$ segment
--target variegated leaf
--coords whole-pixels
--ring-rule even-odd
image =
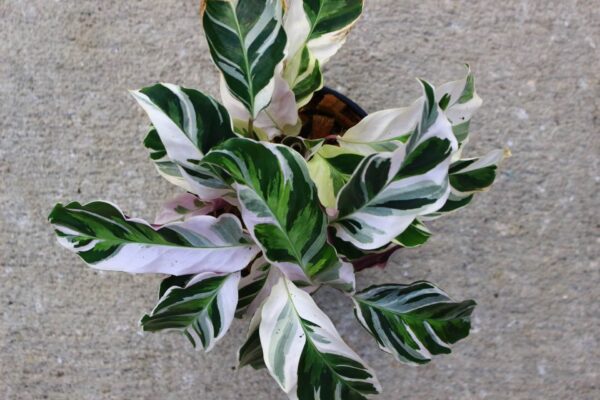
[[[406,142],[421,118],[423,103],[428,100],[423,96],[418,99],[408,107],[381,111],[370,114],[355,126],[348,130],[343,136],[338,139],[341,146],[366,155],[377,152],[388,151],[393,151]],[[451,124],[453,132],[460,146],[467,142],[470,118],[481,105],[481,99],[474,91],[474,76],[469,68],[467,74],[463,79],[443,84],[435,90],[435,99]],[[457,160],[461,152],[455,152],[452,160]]]
[[[299,133],[301,126],[301,122],[299,118],[294,95],[286,81],[276,72],[274,79],[274,88],[272,100],[266,108],[259,112],[258,116],[253,120],[253,134],[262,140],[271,141],[276,137],[283,135],[295,136]],[[221,97],[224,105],[228,110],[233,119],[236,130],[246,137],[251,136],[251,133],[247,131],[248,127],[248,122],[252,117],[243,104],[231,95],[226,85],[225,80],[221,77]]]
[[[469,66],[467,64],[467,75],[462,79],[446,83],[436,89],[436,98],[452,125],[453,131],[461,148],[468,140],[470,121],[473,115],[481,105],[482,101],[475,91],[474,78]],[[453,160],[457,160],[460,156],[460,152],[456,152]]]
[[[240,317],[246,314],[254,314],[261,304],[268,296],[272,287],[277,281],[280,276],[277,269],[272,267],[268,261],[262,255],[251,264],[249,273],[240,280],[239,289],[239,299],[236,312],[236,316]]]
[[[319,205],[316,188],[310,178],[304,159],[296,152],[288,147],[240,138],[231,139],[209,153],[202,161],[224,171],[223,179],[229,179],[237,193],[243,219],[252,236],[262,249],[267,260],[281,269],[290,279],[310,284],[335,282],[339,286],[339,278],[350,277],[352,282],[345,282],[340,288],[353,291],[354,282],[353,275],[347,270],[352,268],[339,260],[334,248],[326,242],[326,229],[327,217]]]
[[[503,159],[510,156],[509,150],[493,150],[482,158],[462,159],[451,164],[449,171],[449,179],[451,192],[444,206],[435,212],[427,215],[424,219],[432,219],[460,209],[468,205],[471,201],[475,193],[487,190],[493,183],[497,175],[497,170],[499,165]]]
[[[320,201],[325,207],[334,208],[336,204],[336,196],[342,186],[346,184],[353,172],[364,157],[363,156],[339,147],[330,145],[323,145],[313,156],[307,163],[310,175],[317,188]]]
[[[340,146],[347,149],[364,155],[368,155],[380,152],[391,152],[403,146],[414,131],[421,119],[424,108],[425,98],[421,97],[408,107],[394,109],[384,110],[369,114],[356,125],[344,133],[344,135],[338,138]]]
[[[176,222],[160,226],[153,226],[140,219],[127,218],[117,207],[109,203],[97,201],[83,205],[74,202],[67,205],[57,204],[49,216],[49,220],[53,225],[60,244],[79,255],[88,265],[96,269],[120,271],[135,273],[163,273],[173,275],[196,274],[207,271],[225,273],[238,271],[244,268],[260,251],[243,231],[239,220],[233,214],[224,214],[217,218],[210,216],[194,216],[182,222]]]
[[[286,43],[286,35],[282,25],[282,0],[204,0],[202,17],[204,29],[213,60],[221,72],[231,94],[244,105],[253,119],[268,105],[272,98],[274,87],[274,75],[276,66],[283,60]]]
[[[214,146],[229,138],[235,137],[230,117],[225,108],[219,104],[212,98],[192,89],[188,89],[167,83],[144,88],[137,91],[131,91],[132,95],[149,116],[153,126],[144,142],[151,151],[151,157],[160,173],[170,181],[209,200],[220,197],[227,193],[228,189],[212,172],[197,165],[204,155]]]
[[[417,126],[406,142],[394,152],[369,155],[361,162],[348,182],[340,191],[337,198],[338,217],[331,225],[336,236],[341,240],[347,242],[360,249],[371,250],[385,246],[408,227],[416,217],[434,212],[443,206],[450,192],[448,181],[448,170],[451,154],[458,147],[449,123],[435,101],[433,87],[423,81],[426,100],[423,104],[423,110]]]
[[[143,316],[140,322],[143,331],[153,332],[162,331],[173,331],[181,333],[187,337],[194,347],[204,349],[208,352],[214,347],[215,343],[223,337],[229,328],[233,319],[237,301],[237,285],[240,278],[240,272],[226,275],[221,275],[210,272],[206,272],[193,276],[182,288],[176,283],[166,290],[151,313]]]
[[[342,339],[329,318],[317,306],[309,294],[299,289],[289,280],[282,278],[273,288],[270,296],[263,305],[259,330],[260,340],[264,356],[264,360],[269,372],[291,399],[313,400],[322,399],[366,399],[368,395],[378,393],[380,389],[374,373]]]
[[[238,367],[241,368],[247,365],[249,365],[255,369],[261,369],[266,367],[263,354],[262,346],[260,340],[259,328],[261,320],[262,308],[259,308],[253,316],[251,320],[246,339],[244,343],[238,351]]]
[[[284,18],[284,25],[288,38],[286,51],[287,57],[285,69],[283,75],[296,95],[296,99],[300,106],[306,104],[314,92],[322,87],[323,81],[321,68],[339,49],[343,44],[349,31],[362,12],[363,0],[287,0],[287,9]]]
[[[353,296],[356,315],[359,321],[376,339],[381,349],[394,355],[397,360],[408,363],[419,364],[429,362],[434,355],[451,353],[450,345],[468,336],[470,328],[470,316],[476,304],[473,300],[454,302],[445,292],[428,282],[420,281],[410,285],[392,284],[373,286]]]

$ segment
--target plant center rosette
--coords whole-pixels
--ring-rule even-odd
[[[220,74],[221,101],[196,90],[164,82],[130,92],[152,122],[143,142],[158,173],[182,191],[163,206],[152,223],[125,215],[115,204],[103,202],[56,204],[49,217],[60,243],[93,268],[134,273],[164,274],[156,306],[141,319],[141,329],[148,332],[174,331],[184,335],[197,348],[211,350],[227,332],[234,317],[250,316],[248,336],[238,352],[239,365],[266,369],[291,399],[364,399],[381,391],[375,373],[346,343],[311,296],[319,287],[330,286],[352,299],[357,320],[381,348],[402,363],[426,364],[436,355],[449,353],[452,344],[468,335],[475,301],[455,301],[431,282],[387,283],[356,291],[355,271],[386,263],[394,250],[422,246],[431,235],[425,223],[467,206],[477,193],[491,187],[504,154],[500,149],[481,157],[462,158],[472,115],[481,105],[470,68],[462,79],[436,87],[420,80],[422,95],[409,106],[366,114],[359,106],[331,89],[323,88],[322,68],[341,46],[364,8],[361,0],[204,0],[200,11],[210,54]]]

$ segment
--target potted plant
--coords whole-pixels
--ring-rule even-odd
[[[469,68],[464,78],[437,87],[420,80],[423,95],[409,106],[368,114],[341,94],[323,87],[322,67],[338,50],[364,8],[362,0],[205,0],[200,8],[203,26],[213,60],[221,74],[221,103],[197,90],[161,83],[130,92],[148,115],[152,124],[143,142],[158,172],[184,192],[164,205],[153,224],[124,214],[117,206],[107,202],[57,204],[48,216],[60,243],[77,254],[92,268],[137,273],[156,273],[169,275],[160,283],[158,304],[140,320],[142,331],[174,331],[185,335],[194,347],[210,351],[225,334],[235,316],[250,318],[248,336],[239,351],[239,365],[266,369],[291,399],[362,399],[381,391],[375,374],[347,344],[310,296],[321,286],[331,286],[353,299],[356,318],[382,349],[403,363],[426,364],[435,355],[449,353],[452,344],[468,335],[475,301],[455,301],[431,282],[392,283],[356,290],[355,271],[385,263],[395,250],[423,245],[431,235],[425,223],[468,205],[476,193],[490,187],[504,152],[494,151],[480,158],[462,158],[461,152],[468,140],[470,119],[480,104]]]

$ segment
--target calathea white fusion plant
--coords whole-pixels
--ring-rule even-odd
[[[61,244],[76,253],[93,268],[138,273],[169,274],[160,284],[158,304],[140,320],[143,331],[175,331],[184,334],[194,346],[208,351],[224,336],[235,316],[251,315],[248,337],[239,352],[239,366],[265,367],[291,399],[362,399],[381,390],[374,373],[346,343],[310,295],[322,285],[331,286],[351,297],[358,322],[374,337],[379,347],[403,363],[428,363],[434,355],[450,353],[450,345],[468,335],[474,301],[456,302],[434,284],[422,281],[409,284],[389,283],[356,292],[354,270],[384,263],[397,248],[421,246],[431,235],[423,223],[468,205],[475,193],[491,186],[503,151],[494,151],[480,158],[460,158],[468,138],[470,118],[481,102],[474,89],[473,75],[468,71],[465,78],[436,87],[421,80],[423,95],[408,107],[385,110],[366,116],[352,101],[323,87],[321,67],[337,52],[362,10],[362,0],[205,0],[201,6],[202,22],[212,57],[221,75],[221,103],[199,91],[164,83],[130,92],[153,122],[144,142],[159,173],[186,192],[165,204],[154,224],[127,216],[114,205],[106,202],[57,204],[49,216]]]

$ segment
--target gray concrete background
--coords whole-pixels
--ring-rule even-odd
[[[438,83],[462,76],[462,62],[472,64],[484,105],[473,122],[473,139],[466,154],[476,155],[508,144],[513,152],[493,190],[465,211],[432,224],[436,236],[422,249],[402,252],[386,271],[369,271],[359,276],[359,285],[431,279],[458,299],[473,298],[478,301],[472,336],[455,347],[453,354],[417,368],[400,365],[378,350],[372,339],[355,323],[347,300],[330,291],[317,297],[348,342],[375,368],[385,389],[381,399],[600,399],[600,292],[598,219],[600,82],[600,3],[596,0],[417,1],[371,0],[346,46],[327,67],[327,84],[346,93],[370,111],[406,105],[420,93],[414,77],[424,77]],[[162,200],[177,192],[156,174],[141,143],[148,121],[125,91],[163,80],[217,93],[217,74],[211,64],[197,16],[197,0],[53,0],[0,0],[0,399],[281,399],[285,398],[265,372],[234,371],[236,350],[243,338],[247,322],[236,321],[228,335],[211,354],[194,353],[182,337],[163,335],[138,335],[137,319],[154,305],[159,277],[97,272],[84,266],[76,256],[58,247],[45,218],[55,201],[110,199],[133,215],[151,218]]]

